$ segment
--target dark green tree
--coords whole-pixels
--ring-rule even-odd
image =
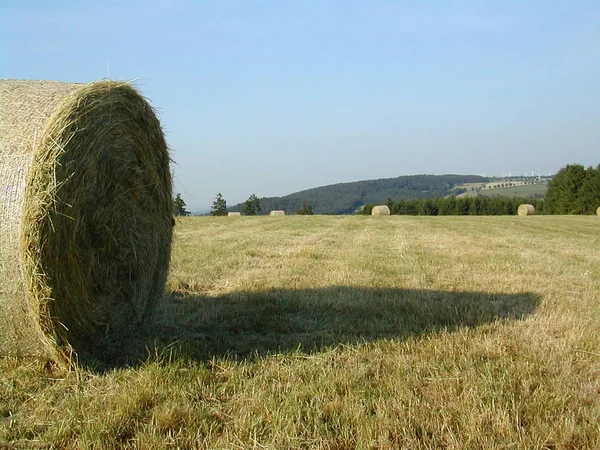
[[[434,200],[430,199],[425,199],[420,201],[419,208],[419,215],[430,215],[428,216],[438,215],[438,207]]]
[[[546,202],[547,212],[555,214],[581,214],[583,211],[579,199],[580,192],[587,176],[587,172],[583,165],[577,164],[567,165],[558,172],[549,183],[545,198]]]
[[[212,205],[211,210],[211,215],[214,216],[226,216],[228,213],[226,200],[223,198],[221,193],[218,193],[215,200]]]
[[[372,204],[365,204],[360,210],[360,214],[363,215],[371,215],[372,209],[375,206]]]
[[[455,205],[455,209],[453,213],[453,215],[468,215],[469,213],[469,202],[467,198],[457,198],[456,201]]]
[[[586,176],[578,195],[577,204],[577,209],[583,214],[596,214],[597,207],[600,207],[600,164],[595,169],[590,166],[586,171]]]
[[[186,204],[182,198],[180,193],[177,193],[175,198],[173,200],[173,214],[176,216],[187,216],[190,214],[186,209]]]
[[[301,215],[314,215],[312,206],[307,202],[304,202],[300,208],[296,211],[296,214]]]
[[[262,211],[259,198],[254,194],[252,194],[246,201],[243,209],[242,212],[244,215],[256,215],[260,212]]]

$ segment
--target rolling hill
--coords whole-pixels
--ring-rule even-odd
[[[445,175],[413,175],[371,180],[367,180],[329,185],[301,191],[280,197],[264,197],[260,199],[263,214],[273,210],[283,210],[287,213],[294,213],[305,203],[311,204],[315,214],[352,214],[364,204],[384,204],[388,198],[398,199],[414,199],[438,197],[457,194],[456,186],[467,183],[482,183],[489,182],[490,178],[474,175],[465,175],[447,174]],[[240,211],[245,205],[240,203],[229,208],[230,211]]]

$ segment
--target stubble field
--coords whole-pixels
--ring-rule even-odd
[[[600,217],[533,216],[529,217],[436,217],[288,216],[284,217],[200,217],[177,220],[168,292],[153,324],[108,354],[104,363],[89,361],[69,372],[51,373],[39,362],[0,359],[0,448],[115,448],[428,449],[600,449]]]

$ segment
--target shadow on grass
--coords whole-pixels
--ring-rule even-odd
[[[372,341],[380,339],[403,339],[443,330],[451,331],[463,327],[475,327],[501,319],[519,320],[533,313],[539,304],[540,296],[532,293],[508,294],[487,294],[471,292],[451,292],[405,289],[367,288],[345,287],[341,286],[321,289],[283,290],[231,294],[219,297],[210,297],[194,294],[171,293],[161,306],[154,323],[141,333],[130,337],[125,345],[107,352],[101,366],[108,368],[139,363],[155,353],[162,354],[169,352],[178,358],[205,361],[218,357],[251,358],[275,352],[282,352],[299,349],[304,352],[316,352],[330,346]]]

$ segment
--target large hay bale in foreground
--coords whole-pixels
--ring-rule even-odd
[[[149,103],[126,82],[102,81],[87,85],[44,81],[0,80],[0,355],[59,357],[71,352],[95,354],[147,320],[152,314],[164,289],[169,263],[172,232],[172,210],[170,162],[168,150],[159,121]]]
[[[518,208],[518,215],[521,216],[527,216],[534,215],[535,211],[535,209],[533,205],[527,204],[521,204]]]
[[[241,213],[239,212],[228,212],[228,216],[230,217],[234,217],[241,216]]]
[[[285,214],[286,213],[282,210],[274,210],[270,212],[271,217],[272,216],[284,216]]]
[[[372,209],[371,214],[374,215],[390,215],[390,210],[388,206],[386,205],[380,205],[378,206],[374,206]]]

